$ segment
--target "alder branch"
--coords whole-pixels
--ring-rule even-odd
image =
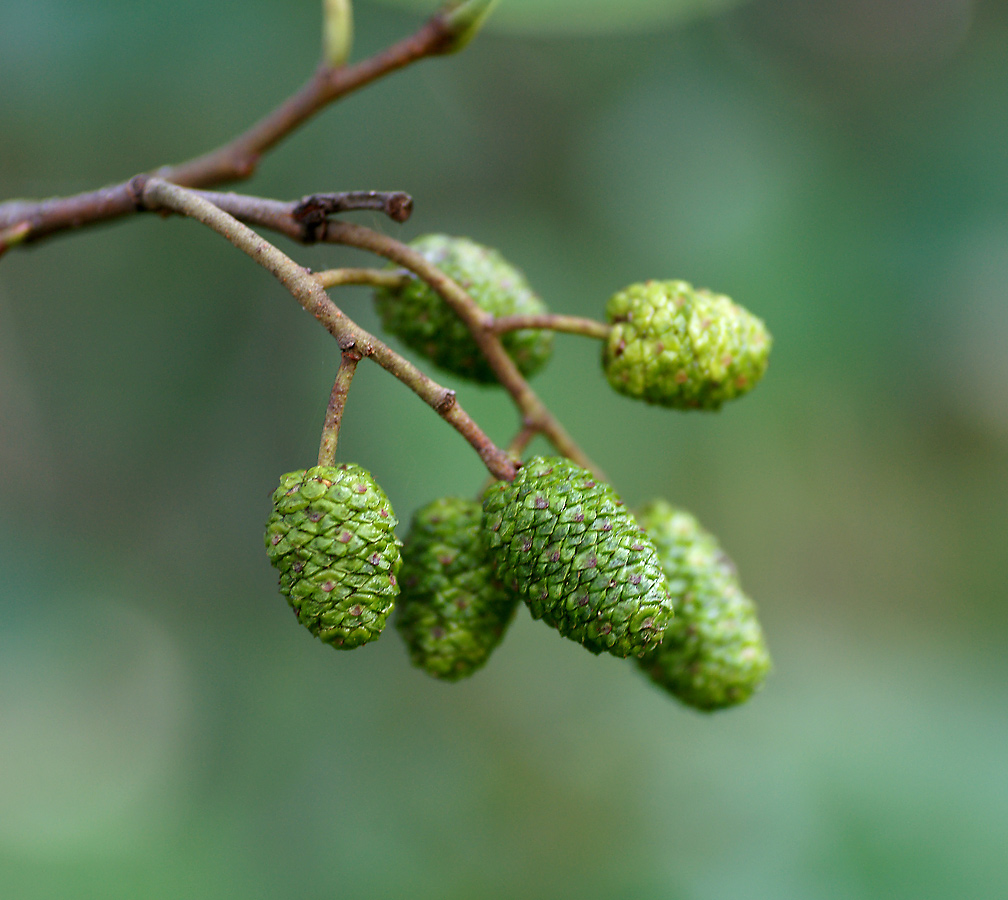
[[[451,307],[467,327],[500,383],[511,396],[522,415],[523,424],[545,435],[560,453],[594,472],[604,480],[604,473],[584,452],[535,393],[505,350],[494,330],[494,317],[480,308],[467,292],[419,253],[401,242],[366,227],[338,220],[312,221],[309,227],[301,217],[304,208],[301,201],[286,202],[231,193],[213,195],[226,209],[208,202],[200,192],[189,190],[186,196],[204,203],[233,220],[237,219],[271,229],[302,243],[325,242],[342,244],[370,251],[409,270],[429,284]],[[167,183],[142,174],[131,181],[131,189],[144,209],[162,208],[148,201],[148,186]],[[325,296],[317,277],[305,273]],[[164,208],[175,209],[166,202]],[[193,213],[178,209],[188,215]]]
[[[354,350],[362,356],[372,359],[409,387],[460,433],[476,451],[490,472],[500,480],[512,480],[515,473],[515,465],[505,452],[496,446],[456,401],[455,392],[436,383],[410,362],[347,317],[331,300],[315,277],[251,229],[195,192],[155,177],[145,178],[138,197],[146,209],[171,210],[201,222],[220,234],[270,272],[282,283],[303,308],[314,316],[336,339],[343,352]]]
[[[265,154],[321,110],[350,93],[421,59],[448,52],[457,36],[443,10],[435,14],[413,34],[355,65],[335,67],[322,64],[307,83],[272,112],[232,141],[208,153],[177,165],[160,167],[152,174],[164,180],[190,187],[204,187],[251,178]],[[13,200],[0,204],[0,253],[15,245],[26,245],[52,235],[127,216],[143,209],[143,202],[133,188],[135,178],[127,181],[71,196],[37,200]]]
[[[230,193],[216,195],[234,218],[271,229],[302,243],[323,242],[344,244],[375,253],[409,270],[429,284],[451,307],[466,325],[500,383],[511,396],[522,415],[523,424],[543,434],[559,452],[605,480],[603,471],[589,458],[535,393],[505,350],[494,330],[495,317],[480,308],[467,292],[419,253],[401,242],[368,228],[343,221],[328,219],[309,228],[299,219],[300,201],[285,202]],[[145,175],[133,179],[135,194],[146,197],[145,185],[154,180]],[[189,191],[192,196],[203,200],[199,192]]]

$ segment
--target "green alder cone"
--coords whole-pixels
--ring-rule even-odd
[[[403,563],[400,579],[404,590],[396,610],[395,624],[407,645],[413,663],[434,677],[452,681],[467,677],[483,666],[502,638],[515,613],[519,597],[504,587],[496,577],[488,557],[481,530],[481,507],[477,501],[442,497],[416,512],[402,553]]]
[[[609,383],[616,391],[646,402],[681,409],[717,410],[723,403],[749,392],[765,373],[772,341],[762,321],[725,296],[697,289],[682,281],[650,281],[631,285],[609,299],[606,310],[607,318],[613,326],[603,351],[603,366]]]
[[[637,516],[657,547],[677,614],[666,628],[661,646],[638,660],[638,664],[654,681],[686,704],[707,712],[743,703],[761,686],[772,665],[754,604],[740,589],[734,566],[712,534],[703,529],[693,516],[662,501],[652,501]]]
[[[338,648],[353,649],[379,637],[399,592],[397,576],[401,561],[394,529],[398,523],[387,497],[366,469],[348,462],[332,467],[320,466],[285,474],[273,495],[273,510],[266,524],[265,543],[270,561],[280,572],[279,585],[302,625],[326,643]]]
[[[595,653],[606,651],[620,657],[638,656],[658,646],[674,612],[656,549],[610,485],[598,482],[590,472],[561,457],[534,457],[520,468],[513,482],[496,482],[487,489],[483,503],[483,528],[490,554],[500,578],[526,601],[532,614]]]
[[[480,383],[496,383],[496,377],[465,325],[439,295],[421,279],[413,278],[399,289],[378,288],[374,293],[375,304],[385,329],[447,371]],[[545,314],[547,308],[529,286],[523,274],[504,260],[496,250],[482,246],[466,238],[433,234],[416,238],[409,245],[461,286],[483,310],[495,316]],[[519,330],[501,334],[502,345],[524,376],[528,376],[539,370],[552,356],[553,333],[543,330]]]

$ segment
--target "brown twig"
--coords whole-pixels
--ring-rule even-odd
[[[545,329],[605,340],[611,331],[611,326],[595,320],[572,316],[543,314],[541,315],[521,315],[496,317],[489,327],[491,331],[496,334],[525,329]]]
[[[341,362],[332,389],[321,436],[318,462],[318,466],[335,466],[336,451],[346,399],[357,365],[362,356],[355,347],[342,351]]]
[[[498,479],[512,480],[516,469],[508,455],[494,444],[457,402],[455,392],[436,383],[414,365],[344,315],[332,302],[316,278],[251,229],[195,192],[154,177],[145,179],[139,198],[145,208],[174,211],[199,221],[216,231],[270,272],[282,283],[306,311],[310,312],[335,338],[344,352],[353,350],[372,359],[409,387],[460,433],[476,451],[490,472]]]
[[[309,237],[295,215],[300,204],[222,193],[219,197],[229,210],[235,217],[272,229],[302,243],[318,241],[344,244],[373,252],[409,270],[429,284],[452,307],[469,329],[500,383],[511,396],[522,415],[524,424],[543,434],[559,452],[604,479],[604,473],[583,451],[532,389],[504,348],[494,331],[494,317],[481,309],[467,292],[419,253],[401,242],[366,227],[339,220],[326,220]],[[137,196],[146,197],[145,185],[155,180],[147,176],[139,176],[133,180]],[[203,200],[199,192],[189,191],[190,195]]]
[[[445,52],[456,38],[443,13],[439,11],[413,34],[369,58],[351,66],[320,66],[305,85],[273,111],[237,138],[210,152],[178,165],[161,167],[154,174],[161,179],[190,187],[205,187],[249,178],[256,170],[262,156],[326,106],[354,91],[376,80],[423,58]],[[36,201],[15,200],[0,204],[0,234],[5,234],[13,226],[26,228],[18,243],[30,243],[61,232],[119,218],[136,212],[143,204],[132,180],[67,197],[57,197]]]

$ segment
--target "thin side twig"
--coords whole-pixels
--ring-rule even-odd
[[[503,387],[509,393],[522,415],[523,423],[544,434],[558,451],[604,480],[604,473],[583,451],[532,389],[493,331],[494,317],[480,308],[465,290],[420,254],[405,244],[369,228],[340,220],[326,220],[309,238],[296,217],[297,203],[254,198],[242,199],[242,195],[226,194],[221,197],[236,217],[281,233],[297,241],[338,243],[370,251],[412,272],[431,286],[462,319]],[[135,182],[144,182],[147,176],[138,176]]]
[[[525,329],[545,329],[604,340],[608,338],[611,329],[610,325],[591,319],[573,316],[549,314],[540,315],[519,315],[496,317],[489,326],[491,331],[496,334]]]
[[[414,277],[410,275],[399,271],[364,268],[337,268],[314,273],[314,276],[324,288],[348,285],[363,285],[394,290],[401,288]]]

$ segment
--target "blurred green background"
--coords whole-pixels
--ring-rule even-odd
[[[320,189],[409,189],[417,206],[405,227],[365,214],[359,220],[407,238],[432,230],[473,236],[520,265],[554,310],[598,317],[610,293],[641,278],[682,278],[729,294],[765,319],[776,338],[770,371],[756,393],[712,416],[647,408],[609,392],[598,365],[598,343],[564,335],[537,389],[633,506],[658,495],[688,507],[722,539],[759,606],[777,668],[762,693],[741,709],[706,717],[677,706],[624,662],[592,656],[522,613],[490,664],[469,682],[445,686],[412,669],[396,633],[354,654],[335,654],[295,625],[262,549],[262,527],[279,473],[311,463],[338,356],[334,344],[265,273],[197,224],[148,216],[6,254],[0,267],[0,890],[5,898],[802,898],[991,898],[1008,896],[1008,609],[1008,10],[1003,3],[954,0],[777,1],[503,0],[486,33],[459,56],[424,62],[332,107],[267,158],[247,191],[289,199]],[[0,198],[78,192],[208,150],[254,121],[309,77],[319,53],[317,2],[0,2]],[[469,446],[377,367],[362,366],[350,396],[341,453],[373,470],[405,524],[416,507],[441,494],[477,492],[484,474]],[[412,30],[434,2],[356,2],[358,59]],[[456,384],[462,402],[501,444],[515,431],[513,408],[497,392]],[[364,262],[361,253],[281,245],[313,267]],[[366,327],[378,327],[366,290],[344,288],[336,300]]]

